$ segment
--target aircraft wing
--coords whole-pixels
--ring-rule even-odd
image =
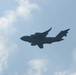
[[[52,28],[52,26],[50,29],[44,32],[40,33],[35,33],[35,37],[36,36],[41,39],[45,38],[48,34],[49,32]]]

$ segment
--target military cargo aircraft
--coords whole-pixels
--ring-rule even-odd
[[[67,34],[70,29],[65,29],[67,30],[62,31],[57,35],[54,37],[46,37],[51,29],[52,29],[52,27],[46,31],[41,33],[39,32],[36,33],[31,35],[32,36],[22,36],[20,39],[27,42],[31,43],[32,46],[38,45],[38,47],[42,49],[43,48],[43,44],[50,44],[54,42],[58,42],[64,40],[63,37],[66,36],[67,36]]]

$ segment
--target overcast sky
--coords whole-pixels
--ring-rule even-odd
[[[76,0],[0,0],[0,75],[76,75]],[[43,49],[41,49],[37,46],[31,46],[30,43],[25,42],[19,39],[23,36],[26,35],[30,35],[35,33],[36,32],[42,32],[48,30],[51,26],[52,28],[48,35],[50,37],[56,36],[61,30],[64,30],[70,28],[70,30],[67,36],[68,37],[64,37],[65,40],[63,41],[51,44],[45,44]]]

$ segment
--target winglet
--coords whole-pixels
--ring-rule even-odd
[[[49,30],[51,30],[53,28],[51,27]]]
[[[52,28],[52,27],[47,31],[49,32]]]

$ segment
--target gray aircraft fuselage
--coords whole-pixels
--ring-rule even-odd
[[[63,37],[66,36],[67,36],[67,34],[70,29],[65,29],[67,30],[62,31],[54,37],[46,37],[49,32],[52,28],[50,28],[50,29],[44,32],[40,33],[39,32],[31,35],[32,36],[22,36],[20,39],[27,42],[31,43],[32,46],[38,45],[39,48],[43,48],[43,44],[50,44],[54,42],[58,42],[64,40]]]
[[[58,41],[56,38],[52,37],[46,37],[42,39],[39,39],[35,37],[29,36],[24,36],[20,38],[22,39],[21,40],[31,43],[40,44],[40,43],[44,44],[48,43],[46,44],[51,44],[53,42]],[[59,41],[60,41],[60,40],[59,39]]]

